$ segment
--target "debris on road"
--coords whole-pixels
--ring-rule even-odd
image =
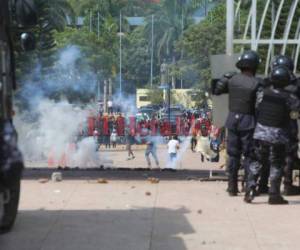
[[[106,184],[109,182],[106,180],[107,179],[101,178],[97,180],[97,183],[102,184]]]
[[[38,182],[42,184],[48,183],[49,181],[49,179],[47,178],[42,178],[38,179]]]
[[[225,164],[223,164],[219,166],[219,169],[223,169],[225,166]]]
[[[149,177],[148,180],[150,183],[155,184],[159,183],[160,181],[160,179],[158,178]]]
[[[61,182],[62,180],[62,173],[60,172],[53,172],[51,176],[51,180],[54,182]]]
[[[147,196],[151,196],[151,192],[148,191],[144,194]]]
[[[200,208],[197,212],[198,214],[202,214],[202,210]]]

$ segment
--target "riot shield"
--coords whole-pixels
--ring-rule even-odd
[[[212,75],[213,82],[215,82],[219,79],[227,72],[231,72],[236,71],[235,63],[240,55],[241,54],[235,54],[231,56],[227,55],[212,55],[210,58],[211,67]],[[224,125],[229,111],[228,106],[228,94],[226,94],[219,96],[214,96],[214,94],[212,98],[213,114],[213,122],[216,126],[221,127],[225,126]]]

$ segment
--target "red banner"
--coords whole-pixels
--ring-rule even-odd
[[[88,136],[93,136],[93,135],[95,128],[95,117],[88,117]]]
[[[130,133],[133,137],[135,135],[136,131],[136,118],[134,116],[130,116],[132,117],[129,117],[129,125]]]
[[[118,136],[124,136],[125,132],[125,118],[121,116],[118,116],[117,119],[117,132]]]
[[[109,117],[105,116],[103,118],[103,135],[109,135],[109,129],[108,118]]]

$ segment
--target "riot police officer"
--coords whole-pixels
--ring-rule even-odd
[[[12,228],[17,214],[20,190],[20,180],[23,167],[23,161],[22,156],[17,146],[17,135],[12,120],[13,113],[12,106],[12,98],[15,87],[16,89],[14,56],[13,45],[10,32],[12,26],[15,21],[18,27],[23,27],[27,24],[31,25],[37,21],[36,14],[32,0],[15,0],[17,1],[2,0],[0,3],[0,85],[0,234],[7,232]],[[21,34],[21,47],[25,48],[32,48],[33,37],[27,33]]]
[[[256,122],[255,121],[255,107],[256,93],[260,85],[260,80],[255,77],[257,69],[260,63],[260,59],[257,53],[253,51],[247,51],[241,55],[241,56],[236,64],[236,68],[240,69],[241,73],[233,75],[225,75],[222,79],[217,82],[215,87],[213,90],[213,94],[218,95],[225,93],[229,93],[229,114],[225,125],[228,131],[227,148],[228,159],[227,166],[229,176],[228,183],[228,188],[227,190],[230,196],[236,196],[238,192],[238,173],[241,163],[241,157],[244,156],[243,165],[247,176],[247,172],[249,165],[253,134]]]
[[[298,149],[298,124],[296,119],[290,119],[289,128],[290,134],[290,142],[287,146],[286,151],[287,151],[286,164],[284,170],[284,195],[290,196],[291,195],[300,195],[300,188],[293,185],[293,165],[297,162],[298,156],[297,157]],[[290,72],[291,76],[291,80],[289,85],[285,89],[293,94],[299,98],[300,98],[300,90],[298,80],[293,73],[294,69],[294,64],[291,58],[284,55],[280,55],[274,58],[272,65],[273,68],[280,66],[284,66],[288,68]]]
[[[280,188],[282,175],[285,162],[286,153],[285,150],[286,146],[290,141],[289,131],[290,119],[290,114],[294,111],[299,110],[300,104],[298,98],[283,89],[290,84],[291,76],[289,69],[283,66],[279,66],[272,69],[270,76],[270,82],[272,86],[263,90],[263,94],[257,109],[257,123],[254,134],[255,144],[255,149],[257,160],[251,162],[247,182],[247,187],[244,202],[251,203],[256,193],[256,184],[262,165],[266,163],[270,165],[270,179],[269,200],[269,204],[289,204],[280,194]]]

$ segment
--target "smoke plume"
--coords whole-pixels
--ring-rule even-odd
[[[96,143],[92,138],[82,139],[79,136],[81,131],[86,130],[87,118],[91,113],[97,113],[96,106],[86,104],[95,94],[97,78],[91,71],[80,72],[76,66],[82,56],[79,49],[73,45],[59,52],[57,56],[58,60],[48,72],[42,71],[39,65],[33,70],[29,79],[22,81],[22,85],[18,93],[17,114],[15,120],[16,127],[19,134],[19,144],[26,161],[45,162],[54,161],[53,165],[61,165],[65,164],[71,166],[86,167],[99,166],[99,157],[96,151]]]

